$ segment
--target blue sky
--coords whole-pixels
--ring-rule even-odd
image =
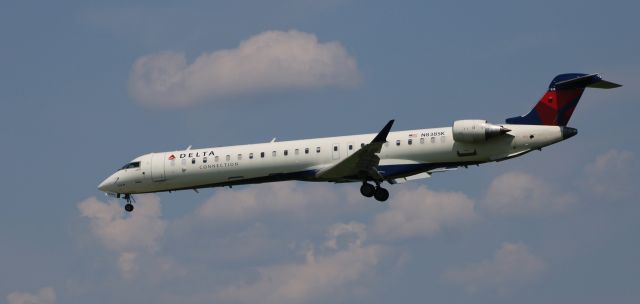
[[[637,129],[640,43],[636,37],[638,4],[631,1],[552,1],[510,2],[304,0],[248,1],[116,1],[100,4],[81,1],[1,3],[0,8],[0,122],[5,173],[1,175],[3,211],[0,215],[0,298],[8,303],[231,303],[420,302],[477,303],[603,302],[636,303],[640,300],[638,256],[639,177]],[[603,73],[604,78],[625,85],[617,90],[586,90],[570,124],[581,132],[570,140],[515,160],[439,174],[428,180],[389,187],[392,197],[387,205],[360,198],[356,185],[284,183],[139,196],[135,214],[125,216],[118,203],[100,194],[95,185],[134,156],[155,151],[247,143],[374,132],[394,117],[397,129],[449,126],[455,119],[478,118],[496,122],[529,111],[555,75],[567,72]]]

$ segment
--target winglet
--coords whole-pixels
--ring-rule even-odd
[[[389,121],[385,126],[377,135],[372,141],[371,143],[382,143],[386,142],[387,135],[388,135],[391,129],[394,122],[393,118],[392,120]]]

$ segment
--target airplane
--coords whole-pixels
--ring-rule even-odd
[[[344,183],[353,182],[361,183],[360,192],[364,197],[374,197],[377,201],[384,202],[389,198],[389,191],[382,187],[382,183],[396,184],[430,177],[434,173],[453,170],[459,167],[508,160],[570,138],[577,134],[577,129],[567,126],[585,88],[611,89],[622,85],[603,80],[598,74],[569,73],[557,75],[551,82],[547,91],[528,114],[506,119],[504,124],[495,124],[479,119],[454,120],[452,126],[391,132],[394,120],[390,121],[377,133],[276,142],[275,137],[271,142],[254,144],[198,149],[190,149],[146,154],[133,159],[99,184],[98,189],[113,197],[125,199],[125,211],[133,211],[134,194],[197,189],[294,180],[303,181]]]

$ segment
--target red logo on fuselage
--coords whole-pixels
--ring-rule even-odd
[[[170,160],[174,160],[176,158],[175,155],[171,154],[173,155],[171,155],[167,158]]]

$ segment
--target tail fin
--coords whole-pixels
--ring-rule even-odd
[[[543,96],[532,110],[526,115],[506,119],[506,123],[511,124],[550,125],[565,126],[567,125],[576,106],[583,92],[586,87],[608,89],[620,87],[621,85],[603,80],[598,74],[584,74],[572,73],[570,74],[561,74],[555,77],[550,84],[548,90]]]

